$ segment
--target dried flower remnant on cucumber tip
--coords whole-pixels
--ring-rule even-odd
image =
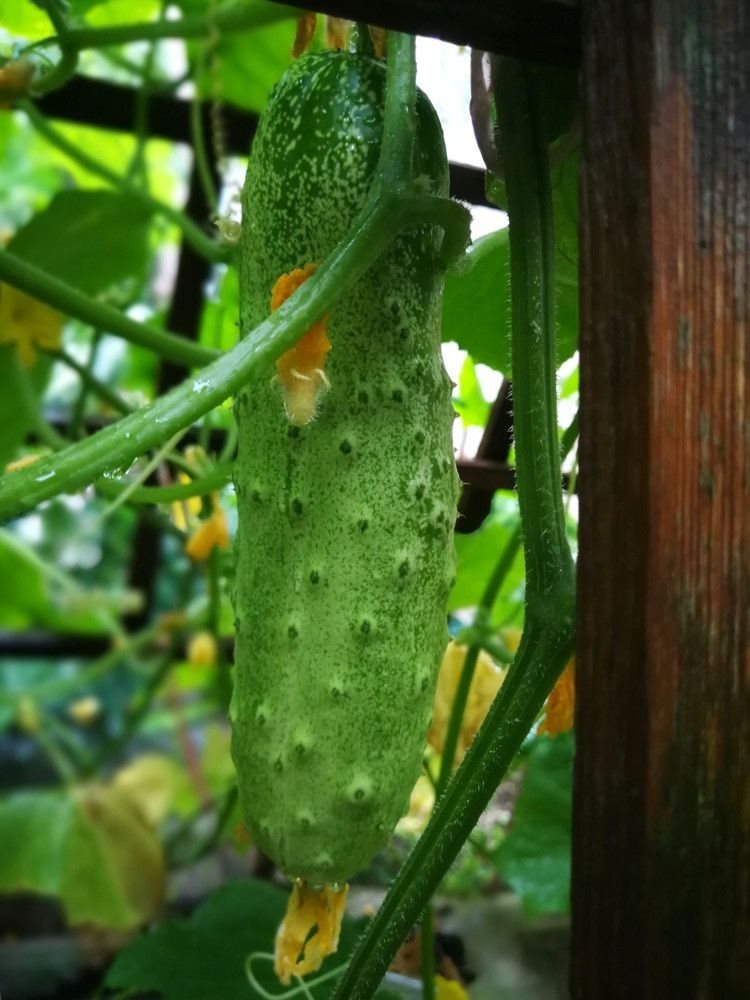
[[[286,985],[290,984],[292,976],[302,976],[318,970],[324,958],[334,953],[337,949],[349,885],[340,890],[328,886],[318,891],[301,882],[294,885],[288,903],[286,915],[278,930],[275,945],[275,972],[281,982]]]

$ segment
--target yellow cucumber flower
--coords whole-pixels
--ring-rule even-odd
[[[538,728],[539,735],[545,733],[553,737],[572,728],[574,721],[575,699],[575,658],[572,658],[559,678],[548,698],[545,715]]]
[[[28,295],[9,285],[0,283],[0,345],[10,345],[15,346],[21,364],[28,369],[36,363],[37,348],[52,349],[60,348],[63,320],[62,314]]]
[[[478,658],[463,716],[453,767],[457,767],[478,731],[493,700],[506,675],[506,671],[497,666],[488,654],[481,650]],[[450,716],[468,647],[458,645],[451,640],[445,652],[439,674],[432,726],[428,735],[428,741],[437,752],[442,753]]]
[[[226,549],[229,543],[226,516],[218,501],[218,495],[214,492],[211,497],[212,513],[209,517],[200,522],[198,527],[185,544],[185,552],[194,561],[205,561],[215,547]]]

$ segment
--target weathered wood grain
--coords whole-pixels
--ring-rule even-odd
[[[750,7],[745,0],[588,0],[584,7],[583,101],[585,148],[581,190],[581,392],[578,706],[574,817],[572,996],[577,1000],[738,1000],[750,996],[750,226]]]

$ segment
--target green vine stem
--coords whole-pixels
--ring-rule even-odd
[[[113,409],[122,414],[127,414],[133,412],[133,407],[109,386],[94,376],[90,370],[96,357],[93,351],[88,366],[80,363],[74,357],[64,350],[46,352],[77,373],[81,381],[82,389],[91,390]],[[82,416],[83,402],[80,406]],[[78,419],[74,419],[73,424],[77,423]],[[100,343],[97,337],[95,344]],[[76,411],[80,407],[76,406]]]
[[[243,32],[298,17],[300,12],[296,8],[274,3],[258,2],[239,2],[233,1],[222,5],[215,15],[189,15],[176,20],[159,21],[97,27],[69,28],[65,35],[65,47],[68,52],[75,53],[88,49],[122,45],[134,42],[167,39],[198,39],[208,37],[211,21],[225,35]],[[29,48],[36,48],[60,42],[55,35],[36,42]]]
[[[445,738],[439,775],[436,792],[436,798],[441,797],[450,777],[466,704],[481,648],[480,643],[473,643],[467,651],[454,698]],[[491,617],[492,608],[500,588],[514,561],[521,543],[521,533],[519,529],[511,535],[486,586],[475,614],[474,627],[479,630],[486,629]]]
[[[481,728],[453,779],[437,802],[433,816],[356,949],[334,995],[334,1000],[365,1000],[373,995],[398,947],[418,917],[471,832],[533,724],[542,705],[573,652],[575,639],[574,567],[564,530],[556,408],[554,309],[554,243],[548,161],[536,96],[527,67],[518,61],[499,57],[495,62],[495,95],[500,141],[505,164],[510,228],[514,407],[517,480],[527,573],[524,632],[518,653]]]
[[[200,366],[216,358],[218,352],[191,342],[182,337],[131,319],[125,314],[90,297],[45,271],[5,250],[0,250],[0,280],[57,309],[68,316],[153,351],[162,357],[190,367]]]
[[[17,100],[15,107],[26,114],[30,123],[43,138],[91,174],[100,178],[120,191],[143,204],[148,210],[161,215],[177,227],[188,244],[199,254],[211,262],[224,262],[230,257],[232,251],[207,235],[200,227],[181,211],[149,194],[144,188],[104,166],[67,139],[56,129],[29,99]]]
[[[36,393],[29,374],[20,362],[14,357],[12,361],[14,369],[13,377],[18,388],[22,406],[25,411],[30,423],[38,438],[43,444],[56,452],[70,443],[56,431],[46,420],[43,413],[40,401]]]
[[[218,196],[211,170],[211,161],[206,142],[202,119],[202,104],[197,89],[190,103],[190,124],[193,153],[195,158],[195,164],[207,204],[215,215],[218,211]],[[200,57],[205,60],[205,53]]]
[[[57,34],[55,40],[61,49],[61,57],[59,62],[38,81],[36,92],[40,95],[60,87],[70,79],[77,70],[78,60],[78,52],[68,44],[69,29],[64,11],[65,6],[57,0],[44,0],[43,6]]]
[[[79,777],[91,777],[101,772],[105,764],[117,760],[137,731],[147,714],[155,698],[175,663],[176,649],[173,639],[167,652],[161,656],[132,703],[126,708],[120,731],[108,739],[96,753],[90,755],[82,764]]]
[[[463,206],[444,198],[424,195],[419,180],[388,184],[380,183],[380,169],[363,208],[347,235],[317,271],[285,303],[229,351],[175,389],[117,423],[0,481],[0,519],[17,515],[61,492],[78,490],[111,469],[127,467],[136,457],[159,445],[237,392],[255,373],[267,367],[302,336],[368,268],[403,227],[424,220],[442,226],[452,253],[464,248],[468,239],[468,213]],[[44,281],[31,288],[20,285],[19,276],[37,271],[30,266],[0,251],[0,277],[34,294],[45,289]],[[395,33],[390,33],[389,80],[392,65],[403,75],[404,44]],[[88,322],[109,329],[96,304],[58,282],[67,294],[86,300]],[[386,109],[384,132],[396,130],[395,122],[403,119],[403,102]],[[160,343],[170,349],[177,338],[160,332]],[[135,342],[154,344],[155,330]],[[381,157],[381,170],[387,172],[390,156]],[[205,349],[186,344],[184,348],[205,353]],[[400,152],[391,147],[392,155],[400,160]]]
[[[414,39],[410,36],[389,31],[387,38],[388,61],[382,144],[378,173],[379,183],[384,186],[412,178],[412,159],[416,126],[415,106],[416,102],[416,68]]]
[[[195,496],[204,496],[225,486],[232,479],[233,463],[227,462],[218,465],[212,470],[204,475],[189,482],[165,486],[137,486],[127,497],[128,503],[149,504],[169,504],[183,501]],[[95,481],[96,490],[103,496],[115,499],[131,484],[127,479],[104,477]]]

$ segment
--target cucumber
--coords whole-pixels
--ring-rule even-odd
[[[447,641],[446,605],[454,574],[453,528],[459,488],[452,447],[451,384],[441,360],[439,328],[443,278],[439,229],[425,225],[406,230],[331,311],[317,364],[325,365],[314,407],[291,408],[273,364],[255,378],[235,399],[239,439],[235,481],[238,509],[235,675],[231,709],[232,747],[245,823],[254,841],[290,877],[318,886],[343,883],[385,846],[398,819],[407,811],[431,720],[437,673]],[[258,126],[244,186],[240,268],[240,329],[248,332],[269,315],[272,292],[281,276],[316,265],[341,241],[366,198],[378,161],[385,89],[385,66],[365,56],[327,50],[302,57],[277,85]],[[414,166],[428,192],[447,196],[448,169],[441,129],[432,106],[420,92]]]

